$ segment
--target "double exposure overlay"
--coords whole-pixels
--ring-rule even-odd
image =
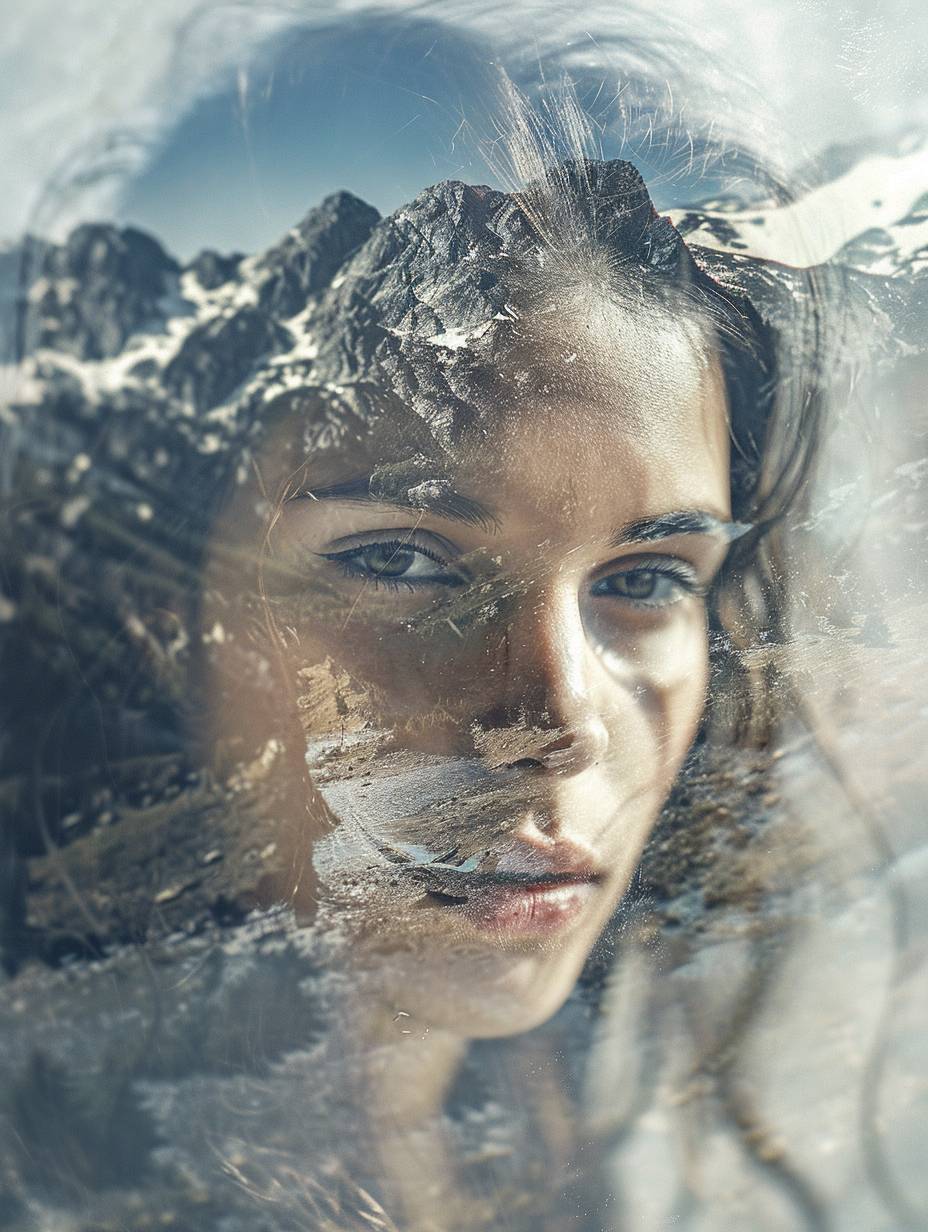
[[[126,112],[121,123],[88,121],[55,161],[23,158],[0,262],[0,722],[0,1227],[14,1229],[406,1229],[890,1230],[927,1227],[924,948],[926,381],[928,377],[928,141],[920,124],[925,95],[898,75],[905,122],[875,108],[838,130],[849,35],[813,87],[746,80],[692,13],[567,15],[519,8],[508,25],[476,6],[359,9],[181,4],[152,15],[148,95],[113,67],[128,16],[113,15],[111,54],[81,47]],[[900,35],[840,17],[880,58]],[[804,146],[794,134],[800,98],[822,99]],[[22,74],[42,50],[23,27]],[[74,83],[46,88],[51,116]],[[172,53],[155,68],[156,34]],[[789,14],[770,0],[771,30]]]

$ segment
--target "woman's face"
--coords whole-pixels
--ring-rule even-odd
[[[560,1006],[626,886],[701,719],[708,680],[705,594],[726,553],[730,513],[726,405],[720,370],[684,330],[665,320],[658,331],[623,313],[607,375],[586,398],[571,384],[484,413],[461,446],[424,469],[419,447],[390,432],[311,461],[299,493],[284,503],[270,537],[266,590],[291,673],[298,679],[310,774],[336,825],[313,846],[324,912],[351,941],[350,953],[396,1011],[471,1036],[506,1034],[536,1025]]]

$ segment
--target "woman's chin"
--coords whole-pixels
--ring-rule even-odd
[[[496,990],[478,1004],[469,996],[466,1006],[462,1005],[456,1020],[456,1031],[470,1039],[495,1038],[516,1035],[534,1029],[550,1019],[564,1004],[575,982],[573,978],[565,980],[552,980],[550,986],[535,987],[527,993],[515,988],[509,991]]]
[[[437,1030],[472,1039],[511,1036],[539,1026],[557,1012],[570,993],[585,959],[587,948],[572,947],[555,952],[508,954],[498,951],[464,957],[450,953],[423,958],[408,954],[396,957],[377,972],[369,971],[380,1002],[389,1002],[392,1019],[400,1033],[417,1036]]]
[[[514,1035],[537,1027],[557,1012],[569,995],[625,883],[619,879],[588,878],[560,883],[492,885],[474,890],[468,899],[430,893],[423,895],[417,881],[415,895],[401,895],[403,883],[380,886],[369,880],[360,899],[338,894],[330,884],[327,911],[339,923],[343,945],[341,963],[362,1003],[375,1007],[377,1020],[386,1019],[400,1035],[421,1036],[428,1032],[445,1032],[473,1039]]]

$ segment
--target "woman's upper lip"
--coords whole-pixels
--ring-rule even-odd
[[[563,838],[543,845],[517,838],[510,848],[498,856],[495,871],[496,875],[505,878],[511,874],[528,884],[542,884],[549,881],[562,882],[600,880],[603,873],[590,849]]]
[[[529,888],[598,882],[601,878],[599,874],[557,873],[530,873],[462,871],[450,865],[401,865],[407,871],[421,880],[466,886],[470,888],[507,886]]]
[[[568,852],[562,847],[556,860],[535,848],[528,847],[522,850],[516,847],[506,852],[499,858],[495,869],[489,870],[481,867],[483,860],[475,867],[465,869],[448,862],[423,863],[403,866],[406,871],[428,883],[467,887],[471,890],[484,887],[541,887],[600,882],[604,876],[587,858],[571,860]]]

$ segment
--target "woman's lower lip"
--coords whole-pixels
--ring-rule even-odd
[[[593,880],[559,883],[542,883],[535,885],[485,885],[470,892],[465,899],[436,894],[430,896],[441,901],[442,908],[462,916],[479,929],[498,935],[533,937],[551,936],[568,927],[583,911],[595,893],[597,886]]]

